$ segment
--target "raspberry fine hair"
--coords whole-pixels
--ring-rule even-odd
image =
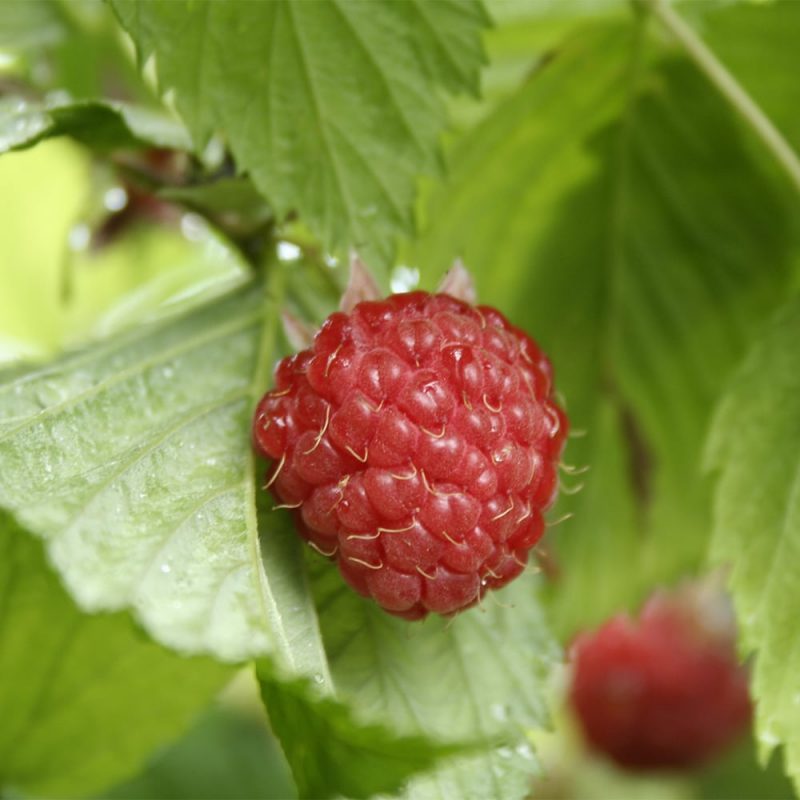
[[[487,591],[502,587],[526,570],[529,554],[544,532],[543,514],[555,500],[558,487],[557,470],[568,428],[566,416],[554,399],[552,366],[533,340],[492,307],[471,304],[440,290],[434,294],[419,291],[392,295],[381,301],[359,299],[375,291],[346,294],[343,310],[328,317],[307,348],[278,362],[274,388],[259,402],[252,425],[256,450],[271,461],[265,482],[280,507],[291,509],[298,534],[321,554],[335,561],[346,582],[361,595],[374,599],[387,612],[413,621],[431,612],[448,616],[478,603]],[[465,271],[459,267],[445,286],[464,296]]]

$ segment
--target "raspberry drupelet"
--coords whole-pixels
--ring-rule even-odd
[[[553,399],[552,366],[531,338],[491,307],[470,305],[451,296],[418,291],[355,304],[350,313],[336,312],[325,321],[309,348],[282,360],[276,368],[275,386],[259,403],[253,425],[255,447],[272,462],[265,482],[281,506],[292,509],[298,532],[318,552],[336,561],[345,580],[359,593],[371,598],[390,613],[413,621],[433,612],[447,616],[476,604],[487,590],[502,587],[524,571],[530,551],[544,532],[543,512],[554,502],[558,487],[557,468],[567,431],[567,417]]]

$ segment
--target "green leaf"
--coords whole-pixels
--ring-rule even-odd
[[[687,18],[697,17],[696,24],[702,37],[724,64],[779,128],[796,150],[800,149],[800,115],[796,112],[800,104],[800,86],[794,78],[800,68],[800,55],[796,47],[796,32],[800,27],[800,4],[791,0],[772,0],[764,3],[745,2],[729,3],[685,3],[683,11]]]
[[[408,623],[389,616],[374,604],[361,598],[345,585],[331,565],[314,558],[314,583],[323,634],[338,694],[356,708],[361,719],[391,725],[400,736],[423,736],[442,744],[483,743],[483,752],[446,761],[436,770],[412,779],[403,796],[420,800],[457,797],[466,800],[489,797],[522,798],[529,793],[530,777],[538,767],[525,732],[545,725],[544,686],[560,655],[548,632],[537,602],[534,582],[522,577],[504,591],[488,595],[482,608],[466,612],[448,620],[433,616],[422,623]]]
[[[0,512],[0,718],[0,788],[14,788],[40,795],[65,797],[97,791],[131,773],[153,749],[182,732],[198,709],[206,705],[230,674],[230,669],[207,659],[183,659],[143,638],[126,614],[88,616],[79,611],[48,566],[40,543],[13,522],[10,516]]]
[[[709,464],[720,470],[714,505],[713,555],[718,561],[731,564],[730,584],[738,615],[745,651],[756,651],[753,688],[756,699],[759,737],[764,755],[782,741],[785,745],[788,772],[800,786],[800,629],[797,624],[800,611],[797,571],[800,560],[800,352],[800,302],[794,300],[755,344],[718,408],[709,440],[707,455]]]
[[[46,138],[66,135],[94,150],[105,151],[121,148],[152,146],[179,149],[189,149],[191,144],[185,129],[175,120],[160,112],[119,102],[105,101],[75,101],[61,97],[45,103],[30,102],[21,98],[1,97],[0,102],[0,153],[31,147]]]
[[[200,149],[213,131],[223,131],[240,168],[246,170],[280,216],[296,209],[330,251],[349,244],[387,261],[396,233],[410,230],[417,174],[437,168],[437,138],[444,122],[440,89],[476,91],[481,55],[479,34],[487,19],[478,0],[441,0],[437,2],[378,0],[368,4],[336,0],[308,3],[285,2],[139,2],[135,0],[114,0],[113,7],[137,46],[142,61],[154,52],[162,91],[175,91],[175,102]]]
[[[684,58],[663,56],[662,43],[648,39],[641,20],[625,25],[595,24],[561,45],[557,55],[480,125],[454,144],[450,179],[427,203],[428,227],[409,255],[432,284],[458,254],[475,273],[481,300],[497,306],[540,341],[554,362],[557,385],[565,396],[573,429],[589,434],[568,444],[565,461],[593,469],[583,478],[563,476],[567,487],[585,480],[586,492],[560,500],[557,512],[574,511],[575,517],[549,536],[565,568],[556,595],[556,620],[566,632],[606,617],[623,598],[633,604],[648,585],[696,567],[704,559],[709,529],[710,488],[700,469],[701,445],[716,397],[743,352],[749,335],[776,304],[788,282],[792,247],[796,246],[795,201],[772,177],[772,165],[761,161],[725,103]]]
[[[482,754],[458,758],[444,762],[434,771],[414,777],[398,796],[404,800],[450,800],[454,798],[464,798],[468,800],[483,800],[487,798],[499,798],[513,800],[530,797],[533,778],[542,771],[531,745],[521,736],[515,745],[487,749]]]
[[[286,800],[297,796],[278,744],[261,721],[231,710],[216,708],[205,714],[183,739],[156,757],[146,770],[131,780],[103,793],[102,800],[142,800],[147,797],[162,800],[243,800],[248,797],[263,800]]]
[[[292,767],[300,798],[326,798],[344,796],[351,798],[368,798],[378,793],[396,791],[413,773],[430,768],[439,758],[467,748],[462,744],[440,744],[421,736],[397,736],[384,725],[359,723],[347,706],[331,698],[316,696],[307,681],[276,680],[268,666],[263,664],[259,671],[262,694],[272,726]]]
[[[302,575],[298,540],[275,515],[262,526],[264,541],[259,544],[255,498],[259,480],[250,442],[250,423],[256,403],[266,386],[274,346],[275,305],[265,300],[263,286],[254,285],[185,315],[108,341],[22,375],[0,386],[0,504],[11,508],[28,527],[47,542],[50,557],[80,606],[90,610],[131,608],[143,625],[159,642],[188,653],[207,652],[231,661],[267,654],[290,673],[327,675],[315,617]]]

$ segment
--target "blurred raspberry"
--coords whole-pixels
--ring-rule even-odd
[[[735,628],[726,595],[696,585],[674,592],[656,594],[646,603],[636,622],[623,614],[612,618],[596,631],[579,636],[572,649],[573,675],[569,698],[590,747],[630,770],[664,769],[687,769],[703,764],[726,749],[745,731],[751,718],[747,670],[738,663],[735,648]]]

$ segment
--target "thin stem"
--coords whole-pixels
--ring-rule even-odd
[[[672,6],[662,0],[643,0],[651,8],[654,15],[682,45],[691,59],[717,88],[755,133],[787,173],[795,188],[800,192],[800,159],[789,143],[762,110],[695,32],[675,11]]]

